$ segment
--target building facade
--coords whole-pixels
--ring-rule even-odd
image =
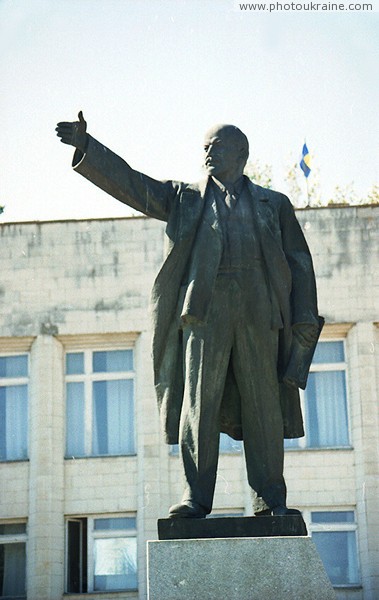
[[[150,352],[149,294],[164,255],[164,224],[144,217],[117,219],[5,224],[1,226],[0,335],[0,598],[47,600],[97,598],[106,600],[146,598],[146,540],[157,538],[157,519],[167,516],[168,507],[181,498],[181,479],[177,448],[163,444],[155,399]],[[379,378],[378,279],[378,206],[307,209],[297,213],[313,255],[318,285],[320,312],[327,319],[302,400],[306,430],[305,438],[286,443],[285,470],[290,505],[301,509],[340,600],[377,600],[379,596],[379,422],[378,389]],[[247,485],[242,446],[223,435],[213,514],[252,515],[253,501]]]

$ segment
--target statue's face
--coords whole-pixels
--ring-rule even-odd
[[[238,138],[232,130],[230,126],[221,126],[214,128],[207,132],[204,143],[204,162],[207,174],[214,177],[222,182],[231,182],[235,181],[242,175],[244,166],[246,161]]]

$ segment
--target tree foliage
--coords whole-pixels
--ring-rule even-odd
[[[249,160],[245,168],[245,174],[256,184],[269,189],[272,189],[272,166],[267,164],[263,164],[258,160],[251,161]]]
[[[289,196],[295,207],[299,208],[323,206],[348,205],[379,204],[379,184],[374,184],[365,197],[359,197],[355,189],[353,181],[345,185],[336,185],[331,197],[327,199],[322,197],[321,189],[319,179],[319,170],[312,167],[312,172],[306,182],[298,162],[290,164],[286,169],[286,173],[284,179],[284,187],[283,191]],[[273,169],[271,165],[265,164],[258,160],[249,160],[245,168],[245,174],[255,183],[269,189],[273,189]]]

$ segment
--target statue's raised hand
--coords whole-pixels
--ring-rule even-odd
[[[84,153],[86,149],[88,141],[88,137],[86,132],[87,124],[84,118],[81,110],[78,114],[79,121],[73,122],[62,122],[58,123],[56,128],[57,136],[61,138],[61,142],[71,145],[79,149]]]

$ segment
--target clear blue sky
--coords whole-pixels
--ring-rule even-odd
[[[235,0],[1,0],[0,5],[0,74],[1,87],[0,204],[7,206],[0,220],[7,221],[120,216],[129,214],[128,209],[70,170],[72,150],[59,142],[54,130],[57,120],[76,120],[78,110],[83,109],[90,133],[121,155],[134,167],[154,177],[193,181],[201,178],[203,133],[214,123],[230,122],[238,126],[250,137],[251,157],[273,166],[275,188],[286,191],[283,179],[288,165],[298,160],[305,137],[313,157],[313,167],[318,170],[323,197],[326,201],[337,185],[345,186],[353,181],[358,194],[363,197],[378,179],[378,96],[379,12],[311,13],[287,12],[273,14],[238,11]]]

